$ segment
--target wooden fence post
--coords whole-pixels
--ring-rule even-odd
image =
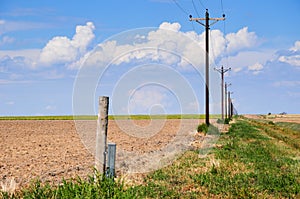
[[[103,175],[105,175],[106,165],[107,145],[107,134],[108,120],[108,116],[109,98],[105,96],[100,96],[99,99],[98,115],[97,124],[96,143],[95,163],[95,166],[98,171],[103,173]]]

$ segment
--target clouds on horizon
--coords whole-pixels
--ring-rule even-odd
[[[95,27],[92,22],[88,22],[84,25],[80,25],[76,26],[76,31],[74,35],[71,39],[65,36],[57,36],[48,41],[44,48],[37,52],[34,59],[31,57],[24,55],[24,66],[28,66],[30,68],[39,68],[43,66],[54,66],[59,65],[75,67],[77,62],[89,53],[91,43],[95,37],[94,33]],[[193,31],[185,32],[180,31],[181,27],[180,23],[173,23],[163,22],[156,31],[151,31],[146,37],[143,43],[138,43],[131,45],[120,45],[111,41],[100,44],[104,52],[107,52],[113,55],[114,52],[123,51],[131,51],[135,48],[141,48],[149,45],[167,49],[181,51],[190,59],[197,63],[201,59],[195,59],[195,53],[199,53],[199,48],[193,49],[194,46],[185,46],[187,41],[185,40],[176,40],[179,34],[183,35],[195,41],[200,47],[204,45],[204,33],[198,34]],[[224,50],[231,54],[236,53],[244,49],[251,48],[257,44],[257,35],[253,32],[249,32],[247,26],[234,33],[230,33],[225,36],[223,34],[220,30],[212,30],[210,34],[213,41],[211,43],[212,47],[211,49],[216,59],[220,58]],[[149,58],[149,54],[135,52],[125,57],[121,61],[127,62],[133,59],[141,59],[147,57]],[[11,60],[16,59],[18,50],[16,50],[16,53],[5,51],[0,52],[0,55],[7,53]],[[170,62],[170,57],[157,57],[151,53],[152,59],[160,59],[163,61]],[[6,37],[1,38],[3,44],[12,41],[12,38]],[[168,35],[164,35],[163,29],[174,31],[174,34]],[[105,56],[109,56],[106,53]]]

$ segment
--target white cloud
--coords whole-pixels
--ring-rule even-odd
[[[159,27],[159,29],[163,29],[170,30],[177,32],[180,30],[181,26],[179,23],[175,23],[163,22]]]
[[[278,61],[283,62],[289,64],[293,66],[300,66],[300,41],[297,41],[293,44],[295,45],[288,50],[290,51],[283,53],[285,54],[278,57]]]
[[[132,61],[140,61],[147,60],[169,65],[177,65],[185,68],[190,63],[198,67],[202,67],[204,64],[204,59],[205,55],[204,46],[205,32],[198,34],[193,31],[184,32],[180,30],[181,26],[179,23],[175,23],[163,22],[158,29],[151,29],[146,35],[140,35],[138,32],[133,38],[137,40],[130,43],[122,42],[123,44],[112,39],[103,43],[99,44],[97,49],[93,52],[88,52],[90,57],[86,60],[87,56],[83,56],[80,60],[70,65],[71,68],[76,68],[85,61],[85,66],[103,66],[104,63],[108,64],[113,60],[116,65],[123,63],[128,63]],[[248,32],[248,28],[246,27],[235,33],[231,33],[225,36],[223,34],[220,30],[213,30],[210,32],[211,38],[211,45],[212,59],[219,59],[225,51],[226,43],[227,42],[228,51],[233,52],[247,48],[253,47],[257,42],[257,35],[253,32]],[[134,33],[130,32],[129,36]]]
[[[182,32],[180,23],[175,23],[163,22],[157,30],[153,29],[145,35],[136,35],[134,43],[118,42],[112,40],[99,44],[97,52],[88,51],[88,48],[95,36],[93,32],[95,27],[91,21],[82,26],[78,25],[76,28],[76,32],[72,38],[61,36],[55,37],[48,42],[42,50],[33,49],[36,51],[31,54],[21,55],[21,52],[8,52],[12,59],[16,56],[24,56],[26,61],[26,65],[31,68],[35,68],[43,66],[49,66],[57,64],[68,66],[68,68],[76,69],[86,61],[86,65],[98,66],[102,63],[108,63],[114,59],[114,64],[118,65],[122,63],[128,63],[132,61],[138,61],[149,60],[168,65],[177,65],[184,68],[191,63],[195,66],[203,66],[205,53],[204,48],[205,31],[198,35],[195,31]],[[248,28],[244,27],[236,33],[230,33],[226,36],[219,30],[214,30],[210,31],[211,41],[211,59],[211,63],[222,57],[227,45],[227,52],[231,53],[235,53],[240,50],[254,46],[257,42],[257,38],[255,32],[248,32]],[[11,42],[13,38],[5,38],[5,42]],[[4,21],[1,23],[5,24],[8,23]],[[0,57],[3,52],[0,51]]]
[[[259,63],[256,63],[253,65],[248,66],[248,70],[252,72],[254,73],[252,74],[257,74],[261,72],[263,68],[263,65]]]
[[[232,72],[236,73],[241,71],[244,69],[249,70],[249,65],[251,69],[252,67],[250,66],[253,66],[258,63],[262,63],[263,65],[270,60],[274,59],[275,50],[264,50],[262,51],[244,51],[240,52],[235,55],[227,57],[224,57],[219,63],[219,65],[223,65],[226,66],[229,64],[228,68],[229,67],[233,68],[232,69]],[[255,58],[255,59],[252,58],[256,57]]]
[[[300,54],[298,55],[285,56],[281,56],[277,59],[281,62],[287,63],[294,66],[300,66]]]
[[[226,35],[226,39],[228,43],[227,46],[227,52],[230,53],[234,53],[244,48],[249,48],[255,46],[257,43],[257,34],[256,36],[255,32],[248,32],[248,27],[245,27],[241,29],[236,33],[230,33]]]
[[[295,51],[300,51],[300,41],[296,41],[293,47],[291,48],[290,49],[290,50]]]
[[[95,28],[92,22],[87,22],[85,26],[80,26],[80,25],[76,27],[76,32],[72,39],[65,37],[55,37],[48,42],[46,46],[42,50],[40,56],[40,62],[45,65],[58,64],[65,64],[77,61],[85,53],[89,45],[95,36],[93,32]]]
[[[243,68],[241,67],[236,67],[231,70],[236,73],[237,73],[241,71],[242,71]]]

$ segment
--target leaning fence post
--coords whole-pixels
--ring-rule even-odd
[[[99,99],[98,116],[97,123],[96,142],[95,164],[96,169],[100,172],[102,172],[104,176],[105,175],[106,165],[107,143],[107,132],[108,120],[108,116],[109,98],[105,96],[100,96]]]

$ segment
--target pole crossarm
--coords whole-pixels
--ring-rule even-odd
[[[221,74],[221,75],[226,73],[226,72],[231,70],[231,68],[224,69],[223,66],[220,68],[213,68]]]
[[[214,21],[210,24],[208,25],[211,26],[218,22],[219,21],[223,21],[227,18],[223,17],[221,18],[208,18],[209,21]],[[200,21],[204,21],[207,19],[205,18],[192,18],[191,16],[190,21],[195,21],[200,24],[204,26],[206,25]]]

